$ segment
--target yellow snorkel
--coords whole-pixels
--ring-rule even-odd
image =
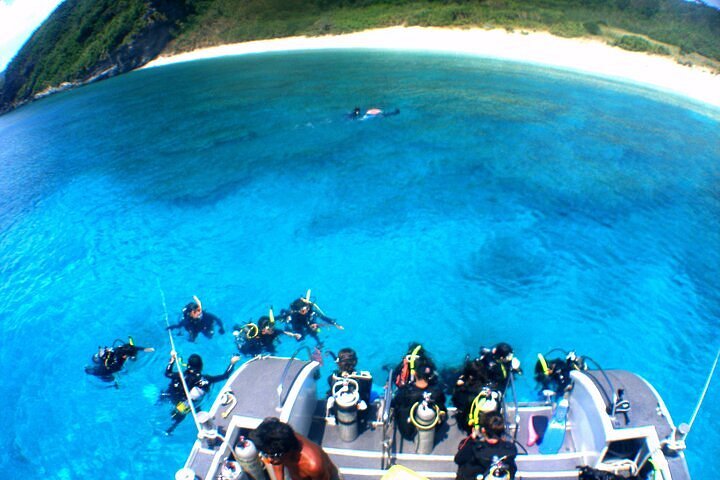
[[[544,375],[549,376],[551,372],[544,357],[541,353],[538,353],[537,356],[541,366],[543,370]]]

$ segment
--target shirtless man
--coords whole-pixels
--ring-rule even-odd
[[[291,480],[339,480],[340,478],[337,467],[333,464],[328,455],[318,445],[294,431],[290,426],[273,417],[267,417],[250,435],[265,462],[272,466],[276,480],[285,480],[285,468],[289,472]]]

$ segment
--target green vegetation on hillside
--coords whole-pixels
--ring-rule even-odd
[[[62,82],[82,82],[100,76],[117,74],[140,66],[162,52],[172,53],[221,44],[297,35],[320,35],[345,33],[367,29],[401,25],[500,28],[523,31],[540,30],[566,37],[592,36],[625,49],[673,56],[683,64],[700,63],[720,71],[720,10],[681,0],[300,0],[65,0],[21,50],[5,72],[4,86],[0,80],[0,112]]]
[[[182,51],[204,46],[292,35],[317,35],[352,32],[365,29],[399,25],[505,28],[512,30],[545,30],[560,36],[571,37],[590,35],[604,36],[610,44],[636,49],[639,44],[620,40],[623,35],[629,33],[646,37],[648,52],[664,53],[659,44],[667,43],[681,48],[683,53],[696,53],[720,62],[720,12],[709,7],[678,0],[431,0],[418,1],[398,0],[248,0],[241,2],[233,0],[194,0],[193,4],[196,13],[190,17],[172,45],[173,50]]]
[[[183,17],[187,15],[182,0],[65,0],[32,36],[11,62],[5,72],[5,82],[0,97],[0,113],[8,103],[24,99],[65,82],[81,82],[112,69],[123,71],[138,67],[143,62],[136,62],[144,54],[152,54],[146,61],[157,55],[171,37],[169,29],[173,22],[168,17],[178,13]],[[138,45],[138,40],[144,37],[151,46],[161,36],[166,37],[155,51]]]

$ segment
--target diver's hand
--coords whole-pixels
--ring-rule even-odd
[[[236,355],[232,357],[230,361],[231,365],[233,365],[240,361],[241,357],[237,355]]]
[[[302,335],[298,333],[294,333],[293,336],[297,341],[301,340],[302,336]]]
[[[340,330],[344,330],[344,327],[343,326],[339,324],[335,324],[334,326],[338,329]]]
[[[145,352],[153,352],[156,350],[152,347],[148,347],[143,350]]]

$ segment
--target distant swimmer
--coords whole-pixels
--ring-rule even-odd
[[[373,108],[369,109],[363,114],[359,107],[355,107],[352,113],[348,114],[348,117],[354,120],[366,120],[374,118],[381,118],[396,115],[400,113],[400,110],[396,108],[396,109],[390,112],[386,112],[381,109],[377,108]]]
[[[92,357],[93,365],[85,367],[85,373],[96,376],[102,380],[108,382],[115,381],[115,373],[118,373],[123,367],[127,359],[135,360],[138,352],[153,352],[155,348],[138,346],[134,344],[132,337],[129,337],[128,342],[124,343],[120,340],[116,340],[112,347],[99,347],[98,352]],[[115,346],[119,343],[121,345]]]

